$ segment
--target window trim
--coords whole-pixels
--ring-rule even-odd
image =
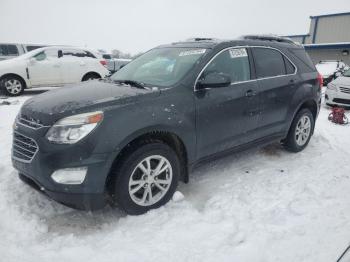
[[[287,76],[296,75],[298,71],[297,67],[291,60],[287,55],[280,50],[276,48],[267,46],[249,46],[245,45],[247,46],[233,46],[225,48],[221,50],[212,57],[206,64],[199,73],[195,81],[194,86],[194,92],[199,91],[196,87],[199,78],[203,72],[214,59],[223,52],[224,52],[231,49],[237,49],[244,48],[249,49],[252,51],[251,48],[263,48],[275,50],[281,53],[281,55],[287,59],[293,65],[295,70],[293,74],[286,74],[268,77],[258,78],[255,76],[257,78],[244,81],[236,82],[230,84],[230,86],[236,85],[239,84],[268,79],[283,77]],[[254,67],[255,71],[256,70],[253,52],[252,53],[251,51]],[[249,62],[251,62],[251,58],[249,56],[249,52],[248,55]],[[212,88],[205,88],[205,90],[210,89]]]

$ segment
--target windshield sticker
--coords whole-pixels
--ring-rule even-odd
[[[179,55],[180,56],[196,55],[203,54],[205,53],[206,49],[196,49],[194,50],[190,50],[181,52]]]
[[[231,49],[229,50],[231,58],[236,58],[245,57],[249,56],[247,54],[247,52],[245,48],[240,48],[242,49]]]

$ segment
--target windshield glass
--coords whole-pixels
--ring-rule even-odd
[[[188,71],[196,64],[206,51],[206,49],[190,48],[158,48],[150,51],[139,57],[128,64],[111,76],[111,80],[130,80],[142,83],[151,86],[168,87],[176,83],[183,78]]]
[[[343,76],[348,77],[350,77],[350,69],[349,69],[343,73]]]

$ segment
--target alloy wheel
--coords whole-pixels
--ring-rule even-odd
[[[307,141],[310,135],[311,131],[311,121],[309,117],[305,115],[304,114],[299,120],[296,126],[295,133],[295,139],[296,143],[300,146],[303,146]]]
[[[5,81],[4,85],[6,89],[10,94],[15,95],[19,94],[22,90],[22,84],[19,80],[15,79],[10,79],[6,81]]]
[[[135,168],[132,173],[129,180],[129,194],[132,200],[137,204],[141,206],[150,206],[156,203],[162,199],[165,195],[169,189],[171,185],[173,177],[173,173],[171,164],[165,157],[158,155],[153,155],[143,159]]]

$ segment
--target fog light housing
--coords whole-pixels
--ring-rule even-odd
[[[84,182],[86,175],[87,171],[87,167],[79,167],[77,168],[68,168],[56,170],[51,176],[51,177],[56,183],[63,184],[74,185],[81,184]]]

